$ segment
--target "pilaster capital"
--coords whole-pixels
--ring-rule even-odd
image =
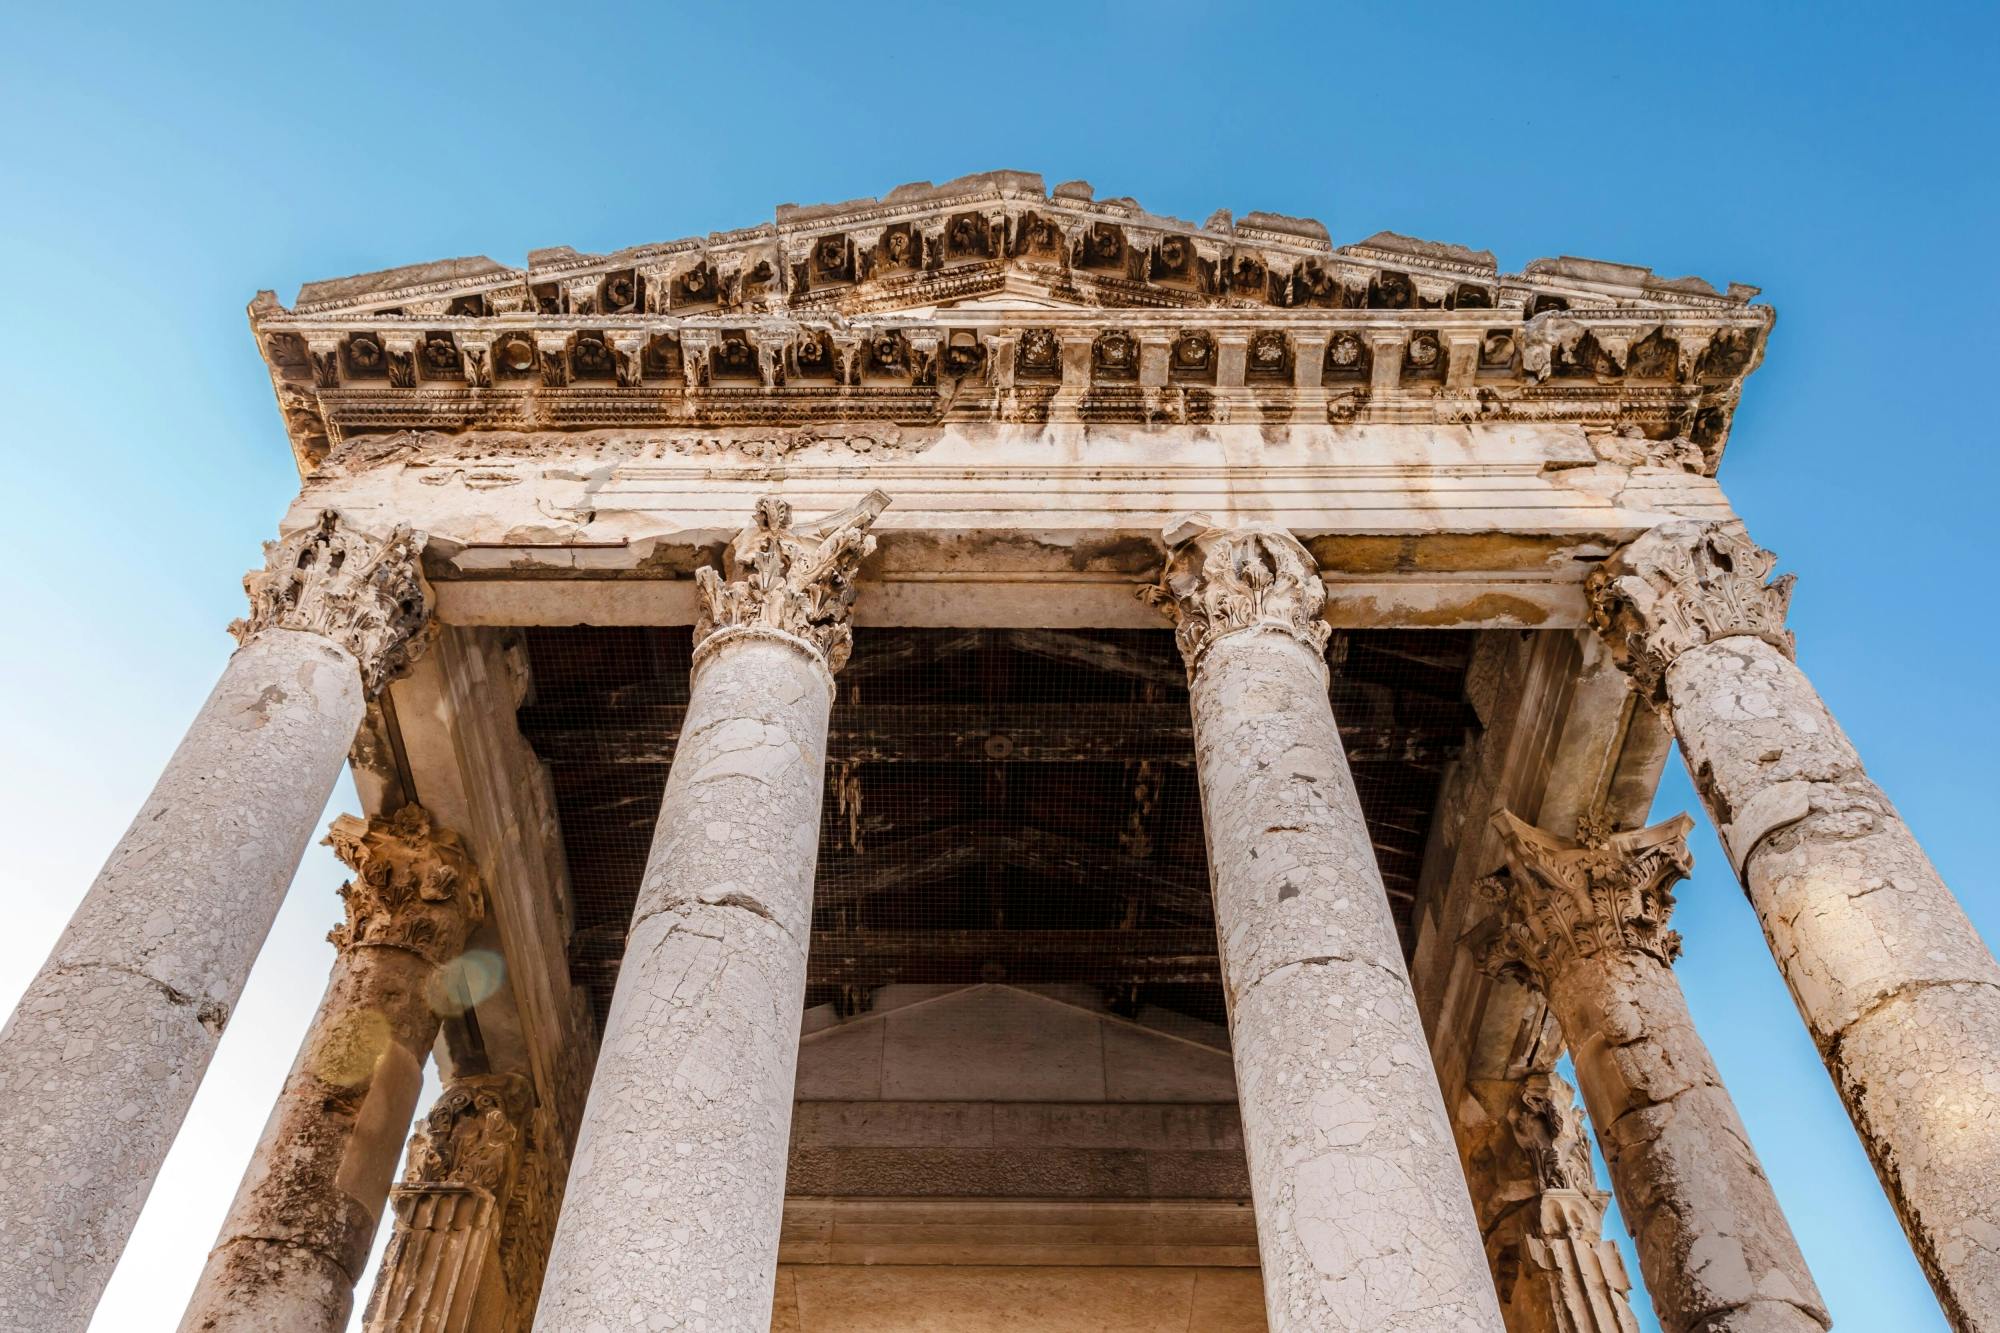
[[[527,1078],[517,1073],[464,1076],[451,1081],[412,1132],[407,1151],[403,1187],[456,1186],[481,1189],[503,1206],[508,1202],[532,1136],[533,1093]]]
[[[1488,956],[1491,965],[1523,967],[1539,985],[1577,958],[1642,954],[1670,966],[1681,950],[1680,935],[1666,927],[1674,905],[1672,886],[1690,872],[1693,863],[1685,841],[1693,822],[1686,813],[1649,828],[1616,833],[1586,826],[1576,842],[1552,836],[1501,809],[1492,820],[1506,850],[1506,868],[1480,882],[1481,893],[1501,906],[1501,929]]]
[[[410,667],[428,646],[431,599],[419,563],[426,536],[400,524],[379,541],[352,528],[333,510],[324,510],[315,525],[265,545],[265,566],[243,577],[250,613],[228,627],[240,644],[271,628],[305,631],[330,638],[348,650],[358,661],[365,690],[371,696]]]
[[[1573,1191],[1589,1196],[1597,1194],[1583,1110],[1567,1082],[1554,1073],[1530,1074],[1521,1085],[1520,1095],[1508,1113],[1509,1130],[1529,1163],[1538,1191]]]
[[[694,633],[696,661],[730,636],[753,635],[781,638],[801,644],[816,655],[830,676],[844,666],[852,649],[851,610],[858,566],[876,547],[869,529],[891,500],[883,491],[873,490],[858,504],[808,525],[795,526],[790,505],[776,495],[758,500],[753,522],[734,537],[725,553],[723,573],[707,567],[696,570],[699,614]]]
[[[1140,599],[1162,611],[1175,624],[1176,640],[1192,680],[1207,650],[1222,637],[1249,629],[1287,633],[1322,658],[1331,629],[1319,615],[1326,597],[1315,559],[1289,531],[1268,524],[1219,528],[1205,515],[1187,515],[1173,523],[1162,534],[1170,549],[1160,580],[1139,590]]]
[[[436,825],[423,807],[410,804],[392,815],[367,819],[345,814],[332,821],[325,843],[356,876],[341,888],[347,919],[328,937],[342,953],[361,945],[401,948],[440,966],[462,953],[469,935],[485,916],[486,897],[479,869],[457,835]]]
[[[1794,638],[1784,625],[1794,580],[1792,574],[1769,579],[1777,557],[1751,540],[1741,522],[1676,521],[1656,527],[1618,551],[1589,577],[1587,588],[1591,622],[1606,636],[1614,655],[1651,700],[1663,699],[1665,671],[1684,651],[1735,635],[1759,638],[1790,657]]]

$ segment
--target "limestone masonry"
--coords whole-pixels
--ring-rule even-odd
[[[0,1037],[0,1333],[84,1330],[184,1116],[344,759],[364,805],[328,834],[355,879],[326,908],[337,955],[326,993],[181,1325],[183,1333],[344,1329],[379,1225],[392,1230],[362,1318],[370,1333],[1255,1331],[1637,1333],[1588,1146],[1601,1145],[1653,1304],[1668,1333],[1814,1333],[1829,1316],[1674,978],[1673,884],[1689,872],[1688,816],[1641,828],[1674,741],[1953,1329],[2000,1333],[2000,969],[1795,662],[1781,580],[1716,481],[1737,403],[1773,325],[1755,289],[1564,257],[1503,275],[1489,253],[1385,233],[1340,246],[1308,219],[1217,213],[1199,226],[1002,171],[606,255],[536,250],[524,268],[462,258],[259,294],[249,316],[303,484],[255,572],[231,664]],[[427,1060],[445,1092],[418,1107]]]

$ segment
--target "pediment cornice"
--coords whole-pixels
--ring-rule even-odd
[[[1713,465],[1742,379],[1759,360],[1772,314],[1739,285],[1720,293],[1699,279],[1660,279],[1644,268],[1563,257],[1502,275],[1490,253],[1386,233],[1336,247],[1320,223],[1272,214],[1214,215],[1201,225],[1149,213],[1130,199],[1098,199],[1080,182],[1045,190],[1039,176],[1002,171],[823,207],[781,206],[769,224],[602,254],[540,249],[519,269],[484,258],[456,259],[306,285],[290,309],[262,292],[249,311],[304,470],[349,433],[408,428],[590,428],[713,420],[944,419],[1159,421],[1228,419],[1231,404],[1318,421],[1569,420],[1651,439],[1690,438]]]

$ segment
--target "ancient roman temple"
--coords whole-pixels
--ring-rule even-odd
[[[2000,968],[1797,664],[1783,576],[1716,481],[1737,405],[1773,325],[1755,290],[1569,257],[1502,274],[1489,253],[1387,233],[1337,245],[1317,222],[1256,212],[1193,224],[1009,171],[824,207],[784,206],[765,224],[606,254],[541,249],[523,267],[459,258],[259,294],[248,317],[303,484],[251,573],[235,656],[0,1037],[0,1331],[66,1333],[86,1327],[308,843],[325,837],[353,876],[325,913],[337,953],[322,1001],[180,1326],[185,1333],[334,1333],[359,1314],[369,1333],[1336,1331],[1367,1333],[1634,1333],[1629,1291],[1642,1280],[1668,1333],[1812,1333],[1828,1323],[1815,1283],[1678,987],[1672,913],[1693,817],[1647,818],[1663,766],[1682,761],[1952,1327],[2000,1332]],[[1606,1237],[1589,1136],[1596,1135],[1640,1260],[1629,1274]],[[318,826],[343,764],[361,807]]]

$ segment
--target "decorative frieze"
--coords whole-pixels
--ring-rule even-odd
[[[1269,630],[1289,634],[1318,655],[1323,654],[1331,629],[1320,617],[1326,594],[1315,561],[1297,539],[1283,529],[1260,526],[1219,528],[1205,515],[1189,515],[1162,533],[1170,552],[1158,583],[1141,588],[1139,596],[1174,622],[1177,643],[1192,679],[1206,650],[1220,637],[1245,630]]]
[[[1555,837],[1502,810],[1493,819],[1507,854],[1507,869],[1480,882],[1481,892],[1501,906],[1503,924],[1489,955],[1497,967],[1518,963],[1541,982],[1572,959],[1630,952],[1646,954],[1669,966],[1680,953],[1680,935],[1666,926],[1674,905],[1672,886],[1690,872],[1693,861],[1684,841],[1693,821],[1685,814],[1648,828],[1618,833],[1585,825],[1577,842]]]
[[[1537,262],[1526,274],[1502,277],[1490,253],[1384,233],[1338,248],[1316,221],[1260,214],[1190,225],[1069,184],[1045,195],[1039,178],[1005,171],[829,208],[781,208],[775,224],[601,255],[538,251],[525,269],[458,260],[442,280],[435,266],[307,285],[292,310],[263,293],[250,312],[275,383],[307,389],[335,431],[437,425],[491,430],[521,416],[515,395],[542,402],[590,385],[633,400],[600,424],[666,425],[727,410],[746,423],[839,422],[860,412],[913,424],[944,420],[1209,421],[1229,411],[1197,400],[1218,393],[1333,421],[1464,420],[1462,406],[1434,407],[1438,395],[1479,396],[1481,416],[1505,420],[1564,401],[1568,420],[1639,426],[1654,439],[1689,434],[1710,454],[1720,449],[1739,380],[1755,363],[1771,319],[1742,286],[1719,293],[1696,279],[1661,280],[1645,269],[1570,260]],[[1173,395],[1139,371],[1145,347],[1171,348]],[[327,434],[298,425],[292,438],[303,468],[324,455]],[[1061,383],[1070,400],[1053,405],[1012,386],[1037,379]],[[1153,392],[1118,392],[1135,378]]]
[[[876,547],[869,529],[891,500],[877,489],[857,505],[802,527],[794,527],[791,505],[777,495],[758,500],[753,520],[726,548],[724,573],[706,567],[696,570],[699,615],[694,633],[698,660],[721,636],[757,632],[786,636],[811,646],[830,673],[837,673],[850,657],[852,642],[850,612],[856,593],[855,578],[859,565]]]
[[[268,629],[298,630],[327,637],[348,650],[358,662],[366,691],[372,696],[420,657],[428,642],[430,598],[419,562],[425,536],[399,524],[380,540],[359,532],[332,510],[325,510],[315,525],[265,545],[265,568],[246,573],[243,584],[250,603],[249,615],[228,627],[241,644]]]
[[[437,826],[423,806],[409,805],[391,815],[367,819],[345,814],[334,819],[325,842],[355,875],[341,890],[347,917],[327,937],[342,953],[360,945],[401,948],[440,966],[462,953],[468,933],[485,917],[486,897],[479,870],[457,834]]]
[[[1650,699],[1663,700],[1666,670],[1683,652],[1731,636],[1750,636],[1769,644],[1789,658],[1793,653],[1793,636],[1784,626],[1794,580],[1792,575],[1769,578],[1777,557],[1751,540],[1740,521],[1709,523],[1685,521],[1660,525],[1625,547],[1591,575],[1587,587],[1592,622],[1605,634],[1614,654]]]

